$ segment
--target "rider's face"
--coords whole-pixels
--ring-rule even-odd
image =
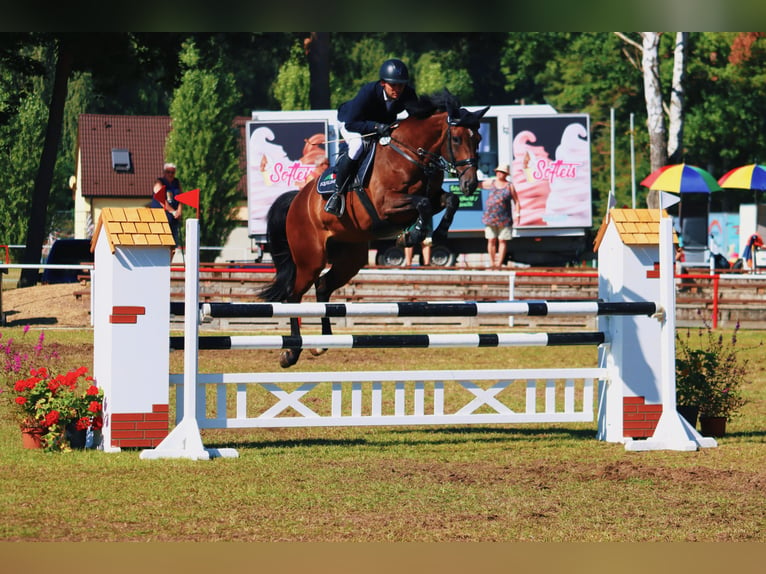
[[[383,81],[382,83],[386,94],[390,99],[396,100],[400,97],[405,87],[405,83],[391,83]]]

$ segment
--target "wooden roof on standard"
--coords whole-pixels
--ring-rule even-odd
[[[659,231],[660,211],[656,209],[646,209],[612,208],[608,213],[599,229],[594,242],[594,251],[598,250],[609,222],[613,221],[620,238],[625,245],[659,245]],[[678,244],[678,237],[674,230],[673,235],[673,243]],[[667,216],[667,212],[663,209],[662,216]]]
[[[175,243],[164,209],[140,208],[104,208],[101,212],[98,223],[91,241],[91,251],[94,251],[102,227],[105,229],[111,252],[114,253],[117,246],[145,246],[154,247],[161,246],[174,247]]]

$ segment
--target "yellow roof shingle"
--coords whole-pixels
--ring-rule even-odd
[[[105,230],[112,254],[118,245],[131,246],[166,246],[172,248],[175,244],[164,210],[157,208],[103,208],[91,244],[91,251],[94,251],[102,226]]]
[[[597,233],[593,248],[597,251],[610,220],[614,222],[617,231],[624,245],[659,245],[659,231],[660,211],[656,209],[642,209],[614,208],[609,211]],[[673,235],[674,244],[678,243],[677,235],[674,230]],[[666,216],[667,212],[663,210],[661,215]]]

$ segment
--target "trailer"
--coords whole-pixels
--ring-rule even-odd
[[[522,214],[508,245],[508,260],[530,265],[563,265],[591,258],[591,171],[589,115],[585,114],[559,114],[550,105],[501,105],[491,107],[481,120],[482,139],[479,151],[479,175],[481,179],[493,177],[495,166],[506,164],[511,166],[511,177],[520,199]],[[334,165],[341,144],[336,110],[307,110],[303,111],[254,111],[246,126],[248,206],[248,233],[252,241],[266,248],[266,215],[271,204],[281,193],[303,186],[322,169],[322,161]],[[460,204],[446,241],[432,245],[431,264],[437,266],[452,266],[462,256],[486,253],[486,242],[481,218],[488,192],[479,187],[470,197],[460,194],[457,179],[446,177],[443,189],[458,193]],[[370,245],[378,265],[397,266],[404,262],[404,252],[391,240],[375,240]],[[442,214],[434,216],[434,225],[438,225]]]

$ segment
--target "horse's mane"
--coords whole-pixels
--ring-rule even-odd
[[[452,94],[446,88],[441,91],[425,95],[420,95],[418,99],[408,104],[406,108],[407,112],[410,116],[422,119],[429,117],[435,113],[447,111],[450,109],[458,109],[461,107],[460,102],[457,97]]]

